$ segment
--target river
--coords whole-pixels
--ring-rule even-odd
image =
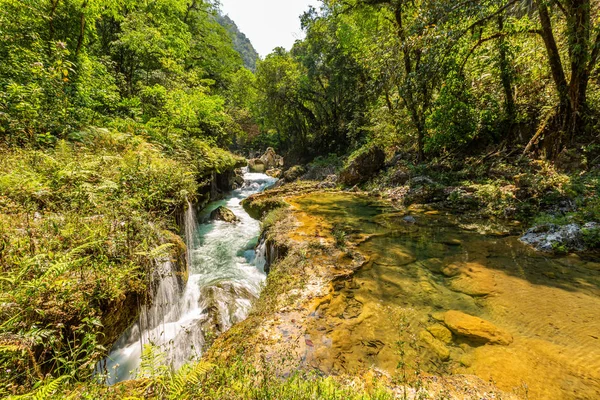
[[[138,321],[123,334],[113,347],[108,356],[97,368],[109,385],[138,376],[145,346],[152,345],[155,350],[153,363],[169,366],[176,369],[185,363],[199,358],[209,342],[217,335],[227,330],[234,324],[246,318],[253,302],[259,295],[266,277],[264,270],[264,257],[255,251],[260,231],[260,223],[249,216],[240,204],[243,199],[272,185],[277,180],[264,174],[245,173],[243,187],[233,191],[225,199],[210,204],[200,215],[196,216],[190,204],[186,213],[185,228],[188,251],[189,277],[186,285],[182,288],[170,260],[158,261],[162,278],[151,305],[142,307]],[[222,205],[233,211],[240,221],[236,223],[228,223],[220,221],[209,221],[210,212]]]

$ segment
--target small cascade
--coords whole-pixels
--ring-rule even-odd
[[[249,216],[240,204],[243,199],[272,185],[277,180],[264,174],[250,173],[245,170],[243,187],[232,192],[228,198],[209,205],[202,215],[196,216],[192,205],[188,203],[184,220],[185,238],[188,250],[189,279],[183,291],[171,262],[161,262],[157,270],[159,285],[150,305],[141,307],[139,320],[127,330],[113,347],[109,355],[98,367],[99,374],[108,374],[107,383],[111,384],[133,378],[140,364],[143,347],[148,344],[160,347],[166,358],[166,362],[173,368],[178,368],[186,362],[201,356],[208,332],[219,334],[229,329],[232,325],[245,319],[249,312],[253,300],[257,299],[265,279],[266,245],[262,241],[255,252],[261,224]],[[219,206],[226,206],[241,220],[236,224],[219,221],[198,224],[197,221],[206,220],[208,215]]]
[[[190,256],[191,252],[189,249],[193,249],[196,236],[196,227],[197,223],[196,214],[194,207],[190,201],[186,199],[187,203],[187,207],[184,216],[183,226],[184,228],[185,241],[188,251],[186,252],[186,256],[187,266],[191,265],[191,260]]]
[[[255,261],[254,263],[256,267],[260,270],[266,273],[265,269],[267,262],[267,243],[266,238],[262,237],[256,249]]]

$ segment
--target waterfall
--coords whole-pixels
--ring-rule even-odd
[[[255,261],[254,262],[255,266],[260,270],[264,272],[265,272],[265,267],[267,263],[266,255],[267,253],[267,246],[266,239],[262,237],[256,249]]]
[[[160,281],[151,304],[142,306],[138,321],[124,333],[113,347],[108,357],[101,363],[102,371],[108,372],[107,383],[111,384],[133,378],[140,364],[143,345],[150,344],[159,347],[164,354],[168,365],[176,369],[188,361],[201,356],[204,349],[207,334],[219,334],[229,329],[232,325],[245,319],[249,312],[253,300],[257,299],[266,276],[264,272],[266,244],[262,241],[255,252],[261,225],[246,213],[240,203],[243,199],[272,185],[276,180],[263,174],[244,172],[244,186],[234,191],[224,200],[210,204],[197,219],[193,207],[189,202],[185,213],[184,224],[185,241],[188,247],[187,257],[189,268],[189,280],[182,291],[174,267],[170,261],[157,262],[156,281]],[[241,221],[233,224],[220,221],[198,224],[198,220],[206,219],[210,212],[220,206],[229,207]]]
[[[196,226],[197,222],[195,210],[191,202],[186,199],[187,204],[187,208],[184,214],[184,218],[183,223],[185,239],[186,246],[188,250],[186,253],[186,257],[187,265],[190,266],[192,261],[190,257],[191,253],[190,249],[193,249],[196,235]]]

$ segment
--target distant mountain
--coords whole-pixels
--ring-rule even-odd
[[[220,15],[216,18],[220,25],[227,29],[232,39],[235,50],[241,55],[244,62],[245,67],[254,72],[256,69],[256,64],[259,57],[251,42],[244,33],[241,32],[233,20],[232,20],[226,15],[224,16]]]

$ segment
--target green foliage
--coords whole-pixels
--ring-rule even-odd
[[[588,249],[599,250],[600,248],[600,228],[593,228],[587,229],[585,227],[582,231],[585,244]]]
[[[429,130],[425,146],[426,152],[439,152],[445,149],[459,147],[463,145],[468,144],[473,140],[476,133],[477,121],[474,106],[474,100],[464,79],[458,76],[448,76],[438,95],[433,112],[428,116],[427,123]]]
[[[394,398],[393,394],[378,383],[360,384],[330,377],[323,377],[316,373],[301,371],[292,373],[285,378],[280,377],[265,363],[258,367],[238,358],[227,364],[211,364],[204,362],[186,365],[176,372],[165,370],[153,377],[127,384],[118,384],[112,387],[89,384],[83,387],[64,386],[59,388],[54,385],[41,387],[48,399],[74,398],[95,399],[118,399],[122,398],[135,399],[141,398],[152,399],[230,399],[243,400],[260,399],[271,400],[280,399],[301,400],[316,399],[331,400],[338,399],[361,400],[390,400]]]
[[[347,234],[343,225],[337,224],[335,224],[332,229],[332,235],[335,241],[336,247],[341,248],[339,249],[344,249],[346,245],[346,238]]]
[[[144,299],[156,259],[177,258],[179,248],[164,231],[176,228],[172,213],[194,198],[198,190],[197,176],[209,172],[197,169],[192,165],[166,157],[159,148],[131,135],[113,134],[105,130],[82,132],[78,145],[59,141],[53,150],[3,149],[0,161],[0,261],[4,278],[0,282],[0,353],[0,370],[12,372],[0,375],[0,395],[29,391],[37,382],[65,375],[71,382],[91,377],[95,363],[106,353],[105,344],[111,344],[135,315],[135,310],[127,309],[128,299]],[[231,156],[219,161],[221,166],[230,165],[237,159]],[[204,159],[203,167],[218,168],[218,162]],[[221,153],[210,152],[217,160]],[[206,154],[210,147],[204,144]]]
[[[217,11],[212,2],[200,0],[190,6],[183,0],[162,0],[150,3],[138,1],[124,3],[113,0],[107,2],[91,1],[80,2],[64,1],[51,1],[49,6],[39,0],[0,0],[0,23],[3,39],[0,43],[0,56],[4,61],[0,67],[0,137],[11,143],[29,143],[48,146],[91,125],[104,126],[117,118],[131,119],[133,123],[148,123],[150,128],[161,129],[163,135],[176,134],[209,140],[226,147],[232,142],[232,133],[241,130],[236,119],[228,114],[223,95],[242,63],[227,30],[217,23]]]
[[[288,213],[286,207],[279,207],[281,208],[276,208],[270,211],[263,217],[262,222],[262,230],[265,231],[269,230],[273,226],[279,221],[283,220]]]
[[[226,28],[232,39],[234,48],[240,55],[243,60],[245,68],[254,72],[256,69],[256,65],[259,59],[259,56],[249,39],[240,31],[234,21],[230,19],[228,15],[222,16],[220,15],[216,18],[219,24]]]

